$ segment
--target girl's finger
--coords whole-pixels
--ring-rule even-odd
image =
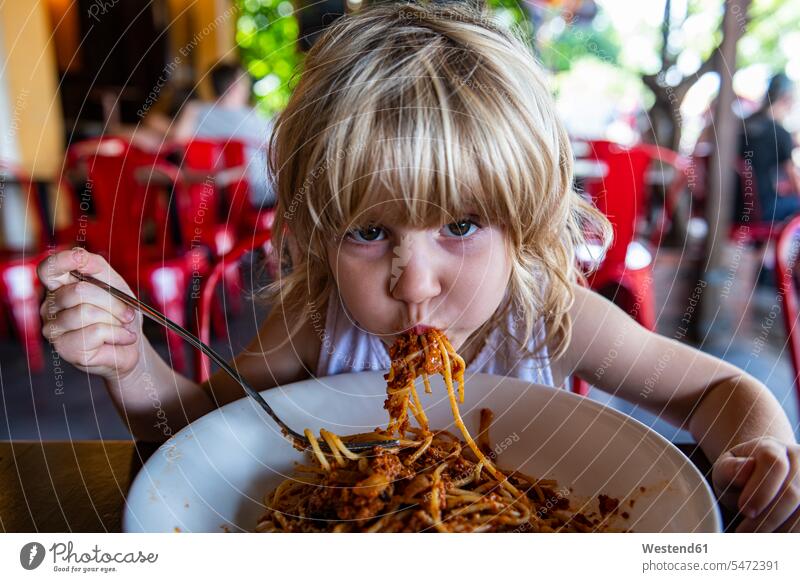
[[[69,272],[76,269],[88,274],[96,275],[106,281],[112,269],[104,259],[98,255],[90,253],[81,247],[74,247],[73,249],[61,251],[48,256],[37,265],[37,275],[47,289],[52,291],[64,285],[72,283],[76,280]]]
[[[747,518],[753,518],[761,514],[778,493],[783,485],[789,472],[790,465],[785,446],[765,440],[753,453],[756,465],[750,478],[745,485],[739,498],[738,506]]]
[[[134,310],[106,291],[88,282],[83,281],[65,285],[52,292],[48,293],[44,303],[47,308],[47,315],[51,317],[62,310],[67,310],[83,303],[90,304],[109,312],[122,324],[129,323],[134,320],[135,316]]]
[[[58,312],[56,316],[46,321],[42,329],[42,333],[50,342],[62,335],[69,332],[89,327],[96,324],[107,324],[113,326],[118,326],[122,324],[110,313],[104,309],[90,304],[83,303],[74,307]]]
[[[779,533],[800,533],[800,505],[798,505],[795,510],[794,514],[779,527],[775,531]]]
[[[37,275],[42,282],[45,288],[52,291],[74,280],[68,272],[78,266],[74,249],[57,252],[50,255],[41,261],[37,266]]]
[[[48,290],[53,291],[64,285],[76,282],[75,278],[70,274],[70,270],[77,270],[83,273],[91,275],[124,291],[130,293],[130,289],[126,282],[120,277],[102,256],[92,253],[80,247],[55,253],[46,258],[37,265],[37,274],[44,285]]]
[[[101,281],[116,287],[127,293],[132,294],[132,292],[127,284],[120,276],[101,255],[89,252],[77,246],[73,251],[73,259],[77,265],[75,269],[84,274],[91,275]],[[70,276],[71,282],[76,280],[71,274]]]
[[[735,530],[740,533],[767,532],[772,532],[779,528],[786,520],[788,520],[797,509],[797,499],[791,500],[783,497],[776,500],[775,504],[771,505],[769,509],[757,517],[744,519]]]
[[[800,501],[800,469],[796,461],[791,461],[787,477],[776,496],[763,512],[754,518],[745,519],[737,528],[736,532],[772,532],[779,528],[797,512]]]
[[[712,479],[715,489],[721,494],[731,489],[739,490],[743,488],[752,474],[755,464],[754,459],[747,457],[737,457],[729,456],[722,459],[716,463],[712,475]]]
[[[87,327],[65,333],[53,341],[57,351],[61,352],[60,346],[71,345],[73,352],[78,351],[80,361],[72,363],[84,366],[92,365],[91,360],[92,353],[105,344],[118,345],[131,345],[137,341],[137,334],[120,326],[98,323]]]
[[[763,512],[754,518],[747,518],[742,521],[737,528],[736,531],[740,533],[765,532],[772,532],[781,526],[784,522],[790,518],[797,508],[797,499],[787,495],[784,495],[782,491],[770,506]]]

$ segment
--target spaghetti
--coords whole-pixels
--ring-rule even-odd
[[[304,432],[312,445],[311,463],[298,466],[296,476],[283,482],[265,498],[266,513],[258,520],[257,532],[405,532],[428,531],[451,532],[568,532],[609,531],[608,517],[617,513],[616,504],[608,514],[587,513],[570,510],[569,490],[562,488],[553,480],[535,479],[518,472],[504,472],[495,466],[488,436],[492,415],[488,409],[482,410],[478,442],[473,439],[462,420],[458,404],[463,401],[465,364],[442,332],[432,329],[423,335],[405,334],[389,350],[393,365],[387,375],[387,396],[384,406],[389,413],[389,424],[383,433],[400,438],[400,447],[393,449],[374,449],[371,454],[351,452],[337,435],[322,429],[319,438],[327,444],[330,452],[324,453],[316,436],[308,429]],[[414,383],[422,375],[426,393],[431,393],[429,375],[443,375],[454,420],[463,440],[448,431],[430,429]],[[409,410],[419,426],[410,427]]]

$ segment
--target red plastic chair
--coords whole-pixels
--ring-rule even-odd
[[[6,257],[0,258],[0,302],[2,306],[1,316],[4,312],[12,325],[20,342],[24,347],[30,371],[36,373],[44,370],[44,352],[42,345],[40,307],[44,290],[37,276],[36,267],[47,255],[47,251],[39,251],[15,258]]]
[[[268,256],[271,248],[271,232],[262,230],[255,233],[250,237],[237,245],[234,249],[222,256],[216,263],[201,287],[196,316],[197,322],[197,337],[206,344],[210,344],[211,336],[211,325],[214,314],[213,307],[218,283],[225,273],[232,268],[238,269],[241,258],[247,253],[262,247]],[[206,355],[198,351],[195,363],[195,378],[198,383],[204,382],[210,375],[210,360]],[[240,290],[237,290],[237,297]]]
[[[570,388],[572,392],[577,394],[581,396],[587,396],[590,388],[590,384],[577,376],[573,375],[571,380],[571,384]]]
[[[794,371],[794,382],[798,400],[800,406],[800,332],[798,328],[800,316],[800,271],[798,271],[798,256],[800,252],[800,217],[795,217],[784,227],[777,241],[776,248],[776,270],[778,286],[781,294],[784,318],[790,355]]]
[[[644,327],[651,330],[655,329],[655,301],[652,286],[652,256],[647,248],[636,240],[637,224],[646,216],[647,200],[646,174],[652,160],[652,153],[643,147],[626,148],[620,145],[605,141],[590,142],[589,157],[605,165],[607,172],[603,178],[585,180],[584,187],[598,208],[611,221],[614,232],[614,240],[603,257],[593,256],[591,249],[587,255],[579,258],[586,263],[593,263],[596,269],[589,277],[589,283],[592,289],[610,295],[611,299]]]
[[[176,147],[175,153],[180,157],[179,165],[187,186],[183,197],[178,200],[181,228],[185,239],[205,244],[217,258],[230,251],[235,243],[235,232],[231,227],[220,220],[224,201],[219,183],[219,175],[224,167],[222,146],[218,141],[196,139]]]
[[[162,161],[159,156],[143,152],[123,142],[116,142],[122,144],[122,150],[100,147],[85,157],[88,188],[93,207],[93,215],[85,219],[86,246],[93,252],[103,255],[125,280],[130,282],[137,293],[145,296],[169,318],[182,326],[186,321],[189,283],[209,272],[209,259],[205,250],[199,246],[184,249],[174,235],[174,229],[168,228],[170,199],[185,187],[177,169]],[[167,331],[167,341],[175,370],[186,371],[185,346],[183,340],[171,331]]]
[[[42,345],[40,306],[44,289],[37,275],[36,266],[48,255],[48,249],[57,249],[61,246],[60,233],[49,233],[49,212],[39,195],[38,189],[43,183],[33,179],[11,164],[0,162],[0,188],[7,197],[13,188],[18,188],[26,209],[25,215],[30,217],[38,232],[37,242],[31,251],[0,247],[0,323],[5,331],[13,330],[25,350],[30,371],[37,373],[44,369],[44,351]]]

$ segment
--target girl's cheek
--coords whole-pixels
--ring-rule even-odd
[[[344,268],[340,271],[350,277],[350,283],[364,287],[373,287],[380,282],[382,283],[388,276],[389,270],[388,262],[381,259],[372,259],[361,257],[358,258],[350,257],[342,262]]]
[[[500,258],[497,251],[504,251],[506,244],[506,240],[502,230],[492,227],[485,227],[466,239],[445,239],[443,245],[447,252],[456,259],[463,256],[463,260],[477,264],[490,263],[504,257],[505,253]]]
[[[503,270],[508,258],[505,252],[502,235],[489,230],[467,240],[459,243],[450,250],[454,269],[459,270],[468,277],[478,279],[489,276],[495,276],[498,272]]]
[[[380,249],[368,248],[369,249],[342,250],[332,265],[337,283],[340,288],[346,288],[351,290],[351,294],[363,296],[367,299],[372,299],[379,289],[383,289],[387,283],[391,265],[390,261],[386,259],[385,252]]]
[[[498,297],[503,298],[511,271],[510,258],[507,253],[502,237],[496,233],[492,233],[495,238],[480,245],[476,245],[463,256],[463,261],[459,269],[454,265],[459,271],[453,284],[456,291],[462,303],[467,302],[473,307],[493,305]]]

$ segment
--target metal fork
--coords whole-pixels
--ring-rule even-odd
[[[88,282],[105,290],[126,304],[139,311],[151,319],[173,331],[209,357],[241,385],[247,395],[254,399],[279,426],[282,432],[292,443],[297,448],[311,450],[311,445],[308,439],[288,426],[274,411],[258,392],[252,388],[246,380],[210,347],[184,328],[167,318],[163,314],[132,296],[112,286],[89,275],[73,270],[69,273],[79,280]],[[373,449],[373,447],[390,448],[398,447],[401,441],[372,432],[340,437],[350,450],[354,452]],[[319,445],[323,450],[330,451],[324,440],[320,440]]]

